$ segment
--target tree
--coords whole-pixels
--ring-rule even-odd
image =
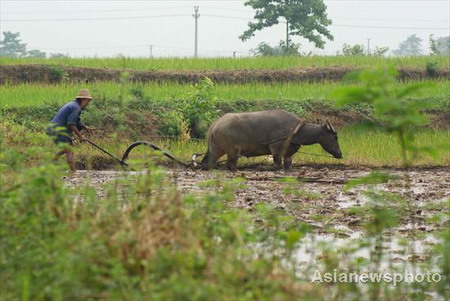
[[[70,55],[61,53],[57,52],[59,53],[51,53],[50,56],[52,58],[60,59],[69,58],[69,56]]]
[[[346,56],[363,56],[365,55],[364,46],[362,45],[357,44],[352,46],[345,43],[344,44],[342,50],[343,55]]]
[[[248,29],[239,37],[242,41],[246,41],[255,35],[255,32],[282,22],[278,19],[283,18],[286,20],[286,46],[289,47],[290,36],[300,36],[310,41],[318,48],[323,48],[325,43],[322,37],[333,40],[333,37],[327,28],[333,22],[327,18],[326,10],[326,6],[322,0],[249,0],[245,2],[245,6],[250,6],[256,10],[254,18],[258,21],[248,23]]]
[[[26,56],[27,52],[26,51],[26,44],[22,43],[20,38],[19,40],[20,32],[14,33],[7,31],[3,33],[4,38],[0,42],[0,56],[5,57],[15,57],[13,58]]]
[[[376,46],[376,47],[372,54],[370,55],[380,57],[385,55],[388,52],[389,48],[390,47],[380,47]]]
[[[364,45],[359,44],[351,45],[344,43],[342,50],[342,54],[345,56],[375,56],[379,57],[385,55],[389,49],[388,47],[380,47],[376,46],[375,50],[371,53],[367,53],[365,50]]]
[[[290,42],[287,46],[285,41],[281,40],[278,46],[273,47],[269,45],[269,44],[265,42],[261,42],[256,49],[252,49],[252,53],[256,56],[262,57],[265,56],[297,56],[301,55],[299,50],[300,46],[300,44]]]
[[[434,39],[433,35],[430,35],[429,39],[431,54],[434,55],[450,55],[450,36],[446,37],[440,37],[436,39]]]
[[[46,53],[39,50],[35,50],[37,49],[33,50],[32,50],[28,52],[28,57],[33,58],[44,58],[46,57]]]
[[[393,54],[399,56],[411,56],[418,55],[422,54],[422,39],[418,37],[414,34],[415,35],[410,35],[406,40],[399,44],[399,49],[393,51]]]

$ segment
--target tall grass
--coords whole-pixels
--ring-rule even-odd
[[[10,58],[1,58],[0,64],[48,64],[68,66],[76,66],[102,68],[125,68],[139,70],[191,70],[214,69],[282,69],[310,67],[349,66],[374,67],[389,64],[396,66],[425,68],[428,61],[436,62],[439,68],[448,68],[449,60],[449,56],[437,56],[391,57],[367,57],[363,56],[359,57],[333,56],[307,56],[303,57],[267,57],[259,58],[255,57],[235,58],[201,58],[197,59],[191,58],[123,58],[119,57],[111,58],[94,58],[90,57],[80,58],[52,59],[44,59],[22,58],[18,59]]]
[[[339,160],[335,158],[310,155],[302,152],[323,155],[329,155],[318,145],[302,146],[294,156],[294,165],[311,164],[334,164],[370,166],[376,167],[380,166],[401,167],[400,147],[396,138],[384,132],[372,131],[361,133],[352,127],[347,127],[339,131],[339,142],[344,158]],[[147,137],[121,138],[114,136],[114,133],[99,133],[88,136],[90,139],[101,145],[117,157],[121,157],[128,145],[137,140],[147,140],[159,146],[184,161],[189,162],[193,153],[205,153],[207,148],[205,140],[167,139]],[[20,163],[29,166],[42,159],[42,154],[38,152],[31,154],[29,150],[40,146],[45,139],[46,145],[54,148],[53,144],[43,131],[37,132],[31,131],[24,126],[8,122],[4,123],[0,122],[0,129],[4,134],[5,149],[17,150],[18,154],[28,152],[28,157],[18,156],[13,159]],[[450,129],[441,130],[422,129],[417,134],[416,141],[417,147],[432,146],[440,149],[436,157],[423,155],[414,160],[414,166],[450,166]],[[76,160],[89,169],[110,169],[114,168],[115,161],[88,144],[80,144],[75,148]],[[129,160],[142,160],[147,163],[158,162],[165,165],[172,163],[157,152],[145,147],[139,147],[132,151]],[[273,161],[269,155],[252,158],[240,158],[239,166],[258,164],[272,165]],[[227,160],[225,156],[218,161]],[[39,139],[39,143],[34,142]]]
[[[85,85],[72,83],[63,83],[55,85],[30,84],[8,85],[1,85],[0,106],[18,107],[29,106],[38,106],[44,103],[53,103],[62,104],[73,98],[81,87],[89,88],[95,98],[117,99],[121,93],[121,86],[115,82],[102,82]],[[329,94],[338,87],[346,86],[346,84],[334,82],[325,82],[323,83],[296,83],[274,84],[253,83],[249,84],[216,84],[214,88],[214,95],[221,101],[244,100],[283,100],[330,99]],[[132,93],[142,95],[147,99],[154,101],[166,101],[183,99],[192,89],[192,85],[186,84],[165,83],[161,84],[153,83],[139,84],[130,82],[127,86],[127,94]],[[432,82],[433,86],[423,93],[422,97],[446,101],[450,101],[449,81],[441,80]],[[405,85],[410,83],[399,83],[398,85]]]
[[[352,128],[345,128],[339,132],[339,142],[344,158],[339,160],[333,158],[318,145],[304,146],[293,157],[294,165],[311,164],[338,164],[358,166],[378,166],[401,167],[400,147],[396,138],[386,133],[375,131],[359,133]],[[417,135],[417,147],[432,145],[440,149],[436,156],[420,155],[414,162],[414,166],[450,166],[450,130],[422,130]],[[189,162],[193,153],[202,153],[207,151],[206,141],[191,141],[172,139],[149,139],[154,143],[185,161]],[[83,144],[76,150],[78,158],[89,167],[100,168],[102,162],[109,162],[107,165],[110,169],[112,161],[107,157],[89,145]],[[161,162],[172,163],[148,148],[143,147],[134,149],[129,159],[137,159],[150,162],[155,160]],[[120,157],[132,140],[128,140],[118,143],[117,140],[103,139],[99,137],[98,142]],[[258,164],[269,165],[273,163],[271,156],[262,156],[253,158],[240,158],[239,166],[243,167],[247,165]],[[330,157],[317,156],[313,154],[324,155],[329,155]],[[225,156],[218,161],[227,160]]]
[[[281,299],[312,298],[313,286],[302,280],[309,290],[304,293],[304,286],[297,286],[293,273],[283,266],[286,251],[265,258],[265,248],[248,248],[255,244],[267,244],[266,240],[273,241],[278,240],[278,230],[270,231],[252,227],[252,219],[247,212],[227,206],[234,196],[234,183],[220,183],[220,187],[203,197],[181,194],[161,169],[152,168],[140,176],[121,178],[103,187],[107,192],[104,199],[99,199],[92,188],[83,185],[72,190],[63,182],[61,169],[51,163],[49,149],[38,145],[32,151],[29,147],[25,153],[33,155],[36,150],[45,155],[45,159],[41,157],[37,167],[25,168],[11,160],[0,161],[0,196],[0,228],[2,239],[0,246],[0,263],[2,288],[0,292],[0,300],[174,300],[239,299],[244,295],[248,300],[268,298]],[[0,156],[10,159],[22,157],[18,150],[8,149],[0,142]],[[297,223],[292,223],[299,232],[298,238],[304,233]],[[268,244],[274,249],[278,249],[278,243]]]

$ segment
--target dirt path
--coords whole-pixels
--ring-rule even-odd
[[[218,83],[247,83],[260,82],[269,83],[338,81],[343,79],[348,72],[361,69],[357,67],[345,67],[306,67],[286,69],[256,69],[216,70],[150,70],[146,71],[126,70],[130,75],[130,80],[137,82],[160,82],[164,83],[168,81],[183,83],[193,83],[197,82],[205,77],[207,77]],[[8,83],[55,83],[64,81],[79,82],[112,81],[119,81],[122,70],[118,69],[99,68],[54,66],[34,64],[28,65],[0,65],[0,85]],[[399,79],[404,80],[417,80],[441,78],[445,79],[449,77],[450,71],[448,68],[439,70],[431,76],[425,69],[406,67],[397,68],[399,72]]]

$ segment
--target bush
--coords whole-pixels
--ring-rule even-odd
[[[57,83],[63,81],[68,75],[64,68],[64,67],[56,65],[50,65],[48,66],[47,66],[49,73],[49,79],[51,83]]]
[[[217,115],[216,106],[216,99],[213,95],[214,82],[208,78],[205,79],[194,85],[192,90],[183,101],[182,106],[182,110],[184,117],[188,124],[192,136],[196,138],[204,138],[210,124]]]
[[[428,61],[426,64],[426,69],[427,73],[431,78],[435,78],[438,77],[439,71],[438,67],[438,63],[433,61]]]
[[[161,121],[159,125],[159,129],[162,135],[173,136],[179,137],[182,133],[181,127],[184,121],[184,117],[183,114],[177,111],[161,111],[158,115],[158,116]]]
[[[204,197],[181,195],[173,186],[163,170],[151,167],[148,172],[133,178],[124,177],[104,187],[106,192],[104,199],[98,199],[96,193],[90,187],[71,189],[62,181],[60,167],[44,161],[40,166],[21,170],[12,174],[9,163],[0,165],[0,174],[2,182],[0,189],[0,230],[2,234],[0,257],[2,288],[0,295],[1,300],[21,299],[26,300],[59,299],[71,300],[82,299],[202,299],[250,299],[273,298],[292,299],[317,295],[311,284],[305,283],[300,286],[292,273],[284,267],[282,244],[271,247],[279,251],[268,258],[266,248],[248,248],[252,245],[271,246],[268,242],[277,240],[281,226],[290,224],[287,217],[280,218],[276,212],[271,214],[273,229],[265,231],[254,226],[248,212],[227,206],[227,202],[233,199],[234,190],[241,181],[211,183],[215,187]],[[289,238],[294,243],[303,235],[303,231]],[[291,220],[290,233],[305,230],[295,228]],[[0,146],[0,153],[6,151]]]

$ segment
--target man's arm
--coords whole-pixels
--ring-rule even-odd
[[[71,130],[75,133],[80,141],[81,142],[83,142],[87,140],[80,132],[77,127],[77,126],[73,124],[69,126]]]
[[[81,109],[74,109],[70,114],[67,119],[67,125],[71,130],[72,132],[76,134],[80,141],[81,142],[87,141],[86,140],[86,139],[80,132],[80,130],[84,128],[84,126],[81,122],[79,117],[81,113]]]

